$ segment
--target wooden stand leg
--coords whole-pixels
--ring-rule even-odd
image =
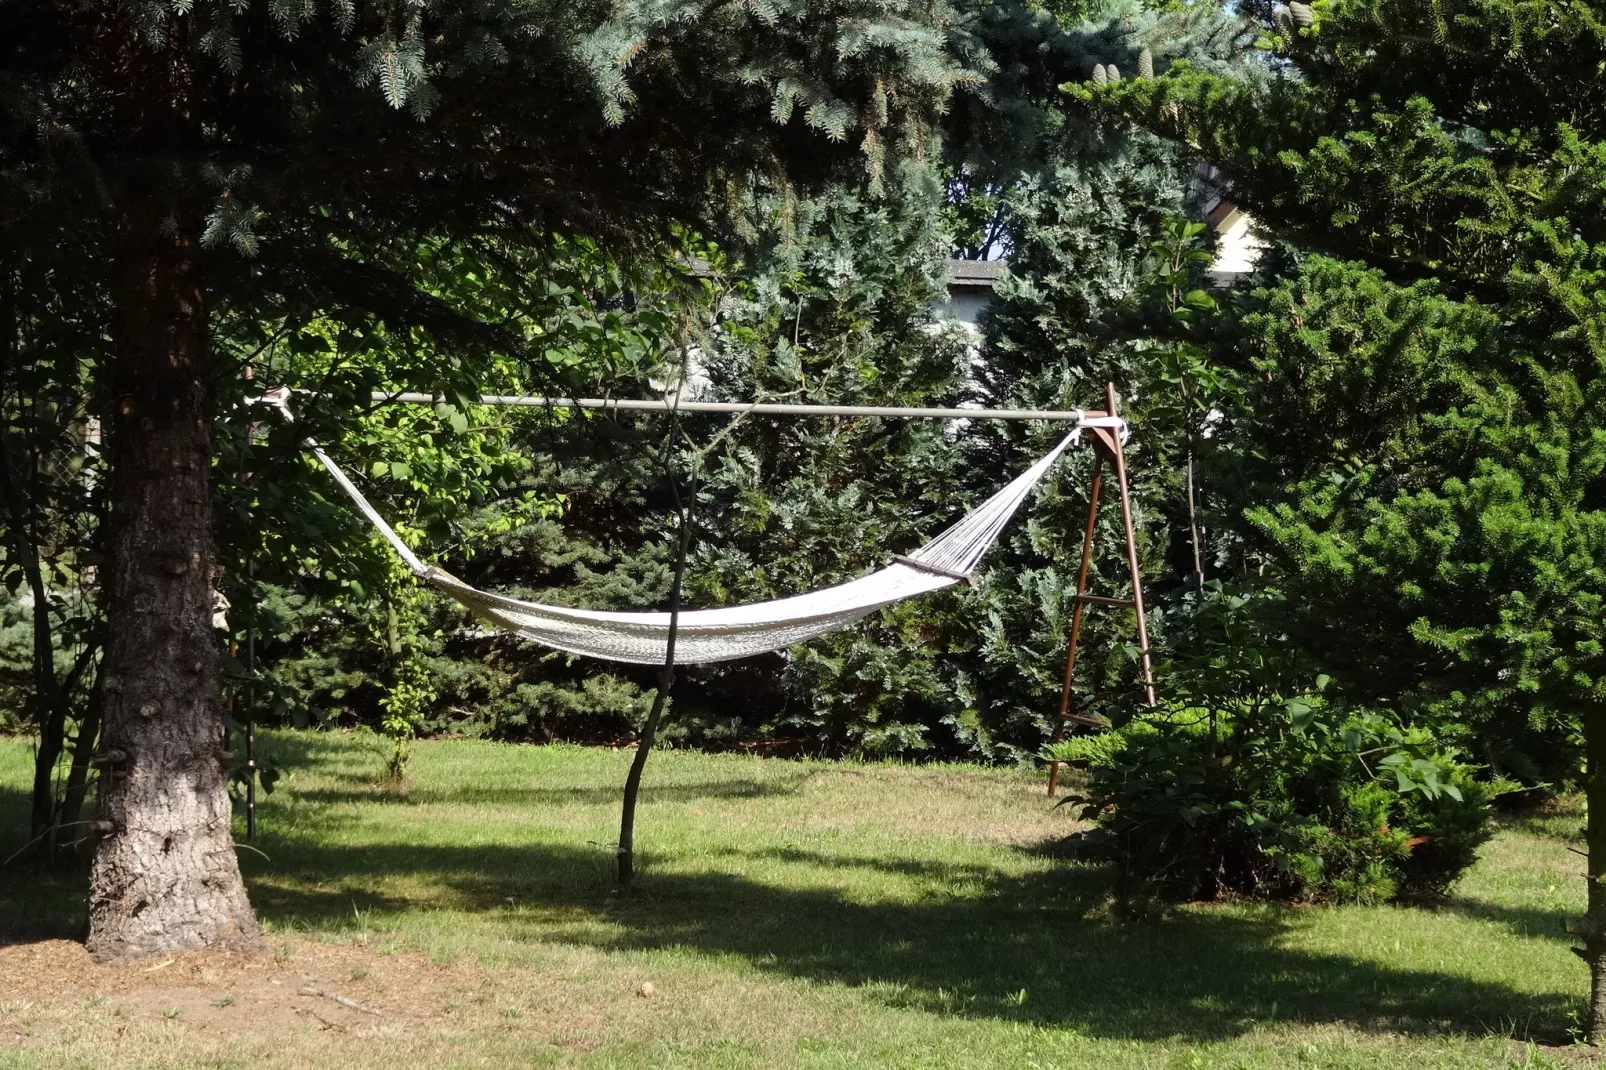
[[[1096,455],[1082,554],[1077,582],[1062,693],[1053,740],[1056,744],[1063,739],[1066,723],[1075,717],[1069,712],[1084,607],[1088,604],[1131,606],[1135,615],[1141,661],[1141,670],[1148,706],[1156,705],[1156,699],[1130,495],[1124,460],[1124,450],[1119,434],[1099,428],[1091,429]],[[1086,590],[1102,480],[1102,460],[1108,456],[1116,476],[1120,499],[1127,560],[1133,591],[1131,600],[1088,595]],[[1047,795],[1055,796],[1060,762],[1050,759]],[[1118,416],[1118,401],[1113,382],[1107,385],[1107,415]]]
[[[1089,495],[1089,506],[1084,534],[1084,539],[1076,588],[1061,699],[1053,739],[1054,743],[1061,742],[1069,715],[1081,624],[1086,603],[1081,596],[1086,593],[1096,521],[1099,507],[1102,477],[1102,459],[1095,456],[1093,475]],[[1060,762],[1052,759],[1050,763],[1047,794],[1051,798],[1055,796]]]
[[[1133,592],[1132,599],[1141,656],[1141,665],[1147,703],[1151,707],[1156,704],[1153,674],[1142,591],[1142,582],[1135,542],[1135,532],[1122,444],[1117,434],[1114,438],[1113,461],[1119,490],[1129,569]],[[1111,416],[1118,415],[1118,403],[1114,384],[1107,385],[1107,410]]]

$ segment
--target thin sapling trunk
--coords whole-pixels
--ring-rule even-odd
[[[665,468],[679,527],[679,537],[669,599],[669,621],[665,662],[660,670],[653,704],[645,721],[624,787],[620,831],[617,849],[618,882],[623,887],[630,887],[635,874],[634,857],[634,820],[641,781],[674,681],[674,659],[683,584],[690,539],[690,520],[688,503],[682,499],[673,469],[672,454],[678,431],[678,407],[671,410],[668,443],[665,453]],[[694,501],[696,493],[696,468],[695,463],[688,484],[688,497]]]
[[[38,469],[34,447],[13,448],[15,443],[28,435],[28,421],[22,419],[14,432],[0,435],[0,507],[4,510],[11,551],[22,572],[31,598],[32,649],[31,674],[34,708],[39,731],[31,805],[30,841],[42,842],[54,821],[54,771],[64,746],[67,715],[59,694],[54,663],[55,650],[48,592],[43,579],[35,520],[37,504],[32,495],[25,496],[17,473],[21,468]],[[19,388],[13,396],[7,372],[19,366],[17,310],[12,276],[8,272],[0,289],[0,333],[6,349],[0,353],[0,404],[8,398],[20,416],[28,401]]]
[[[94,674],[84,709],[80,717],[62,802],[58,812],[58,829],[77,829],[85,800],[92,781],[90,776],[92,760],[99,742],[100,716],[100,700],[97,669],[90,669]],[[79,835],[71,837],[75,841],[85,838]]]
[[[13,477],[11,450],[0,453],[0,493],[8,514],[7,525],[13,536],[13,550],[21,566],[31,599],[32,648],[31,677],[34,704],[39,730],[31,804],[30,838],[38,840],[47,834],[55,818],[54,773],[65,744],[67,709],[60,693],[55,668],[54,632],[50,611],[49,593],[44,582],[28,502],[24,500]]]
[[[1580,937],[1585,945],[1579,952],[1590,969],[1591,982],[1586,1035],[1592,1045],[1606,1045],[1606,707],[1595,707],[1584,712],[1584,723],[1587,766],[1585,783],[1587,867],[1587,914],[1568,925],[1574,935]]]

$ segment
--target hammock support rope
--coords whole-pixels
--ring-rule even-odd
[[[858,579],[804,594],[757,603],[703,610],[682,610],[678,615],[677,660],[686,663],[718,662],[779,650],[846,626],[887,605],[967,581],[1029,493],[1069,447],[1080,442],[1083,429],[1093,429],[1100,440],[1124,440],[1127,427],[1119,417],[1101,413],[1016,410],[865,410],[858,406],[857,414],[962,419],[993,418],[1074,421],[1075,426],[1050,452],[975,509],[914,552],[892,556],[887,566]],[[671,621],[668,613],[588,610],[530,602],[479,590],[439,568],[425,564],[374,508],[341,468],[315,441],[306,443],[330,475],[416,576],[496,625],[547,646],[584,656],[641,664],[663,664]],[[832,409],[854,411],[853,406],[734,405],[720,412]],[[287,389],[264,394],[263,403],[276,405],[289,417]],[[511,399],[487,396],[484,404],[562,403],[555,399]],[[381,394],[380,399],[432,403],[433,396]],[[655,411],[667,411],[667,404],[642,402]],[[682,410],[696,404],[717,404],[681,402]]]

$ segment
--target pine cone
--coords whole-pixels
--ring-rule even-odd
[[[1289,10],[1293,20],[1299,27],[1307,27],[1313,24],[1314,18],[1313,7],[1309,4],[1295,0],[1289,4]]]
[[[1095,64],[1092,74],[1092,80],[1094,84],[1101,85],[1105,84],[1108,80],[1107,72],[1103,64]]]
[[[1138,74],[1140,78],[1150,79],[1154,78],[1153,56],[1149,49],[1145,48],[1140,52],[1138,60]]]
[[[1116,83],[1122,81],[1122,76],[1118,68],[1113,64],[1107,64],[1106,69],[1107,82]]]

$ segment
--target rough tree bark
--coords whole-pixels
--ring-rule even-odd
[[[100,833],[91,874],[89,949],[99,960],[116,960],[209,946],[251,947],[260,939],[233,850],[217,647],[213,629],[211,481],[213,386],[206,354],[206,300],[195,269],[192,231],[162,235],[163,211],[155,200],[136,200],[123,208],[116,279],[118,312],[111,446],[112,557],[107,593],[108,639],[102,677],[103,761],[97,811]]]
[[[191,146],[197,124],[190,113],[187,50],[181,37],[156,50],[132,36],[121,56],[126,72],[130,160],[151,162],[130,175],[119,196],[114,291],[116,314],[111,426],[111,563],[106,585],[108,633],[102,676],[102,755],[89,904],[89,950],[98,961],[117,961],[200,947],[257,948],[261,935],[245,892],[232,842],[217,641],[213,633],[212,426],[215,392],[207,348],[207,305],[197,261],[198,212],[185,213],[180,198],[159,188],[158,158]]]

